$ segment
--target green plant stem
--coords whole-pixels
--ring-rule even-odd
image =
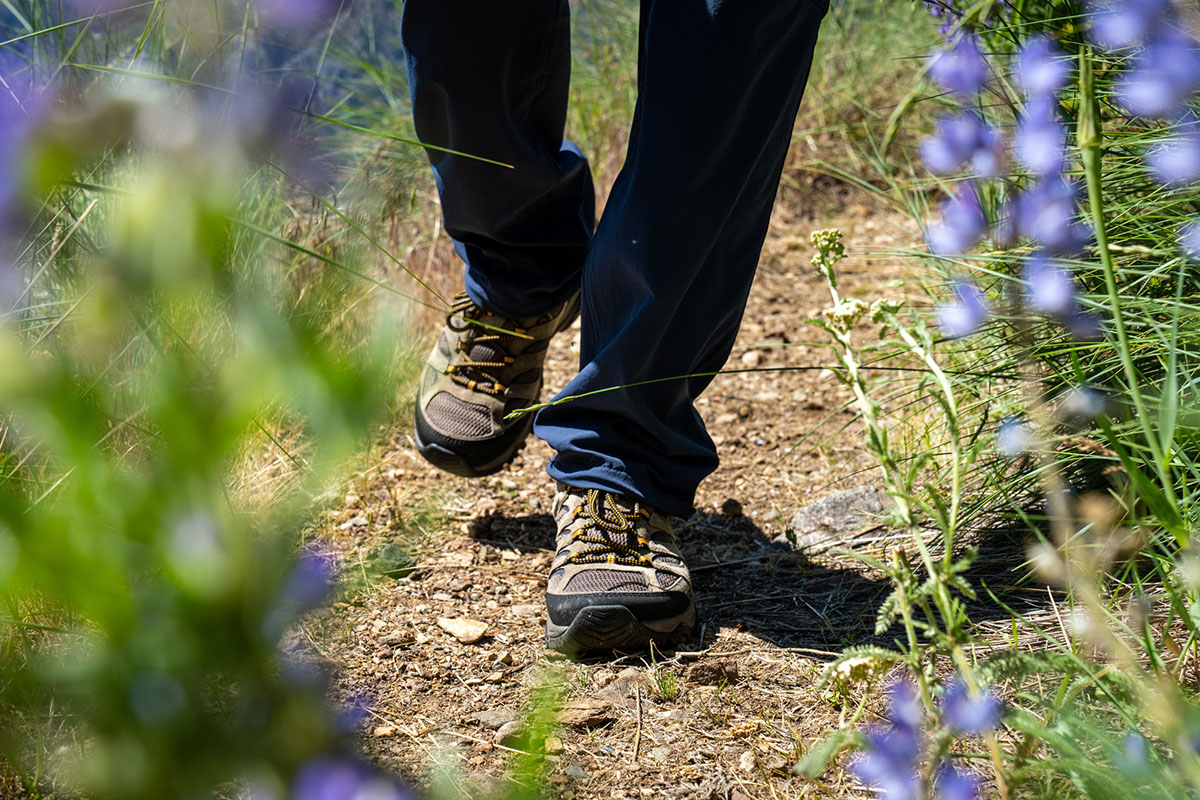
[[[1163,490],[1173,506],[1178,506],[1168,461],[1169,457],[1155,434],[1140,387],[1141,377],[1132,357],[1130,342],[1124,318],[1115,267],[1108,241],[1103,196],[1102,136],[1091,47],[1084,46],[1080,55],[1080,106],[1077,137],[1085,174],[1092,223],[1118,345],[1118,354],[1126,379],[1130,396],[1147,444],[1151,451]]]

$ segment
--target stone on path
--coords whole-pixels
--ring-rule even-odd
[[[450,618],[440,617],[436,620],[438,626],[452,635],[460,642],[464,644],[473,644],[478,642],[487,634],[488,626],[485,622],[462,618]]]
[[[481,725],[487,728],[495,730],[519,718],[519,714],[511,710],[499,708],[492,708],[483,710],[474,715],[473,719]]]
[[[567,703],[559,714],[558,719],[560,723],[569,727],[584,729],[596,728],[616,721],[615,710],[610,702],[587,699],[581,699]]]
[[[685,672],[685,682],[694,685],[717,685],[736,682],[739,676],[739,670],[736,662],[727,660],[707,660],[697,662],[690,665]]]
[[[778,536],[773,541],[783,544],[794,544],[795,549],[813,552],[821,552],[843,543],[845,539],[880,521],[892,509],[893,501],[877,487],[861,487],[853,489],[836,492],[802,508],[794,515],[789,526],[794,539],[790,540],[786,533]]]

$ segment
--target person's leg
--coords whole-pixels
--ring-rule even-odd
[[[431,355],[417,396],[413,433],[421,453],[438,468],[474,478],[497,471],[516,454],[529,433],[532,419],[507,420],[507,412],[537,403],[542,384],[542,370],[549,338],[571,324],[577,313],[581,270],[592,240],[596,202],[587,161],[563,139],[570,69],[569,0],[523,0],[505,3],[476,0],[406,0],[402,25],[418,137],[426,144],[506,163],[508,167],[428,149],[442,201],[445,226],[465,264],[465,296],[457,299]]]
[[[567,397],[623,385],[719,370],[732,348],[757,263],[826,4],[823,0],[643,0],[638,104],[626,163],[612,192],[584,270],[581,371],[559,397]],[[605,392],[546,408],[539,413],[534,431],[558,452],[547,472],[570,487],[599,489],[633,498],[669,514],[690,515],[696,487],[717,465],[716,451],[692,402],[712,379],[697,377]]]
[[[578,291],[581,269],[590,246],[594,227],[595,205],[591,175],[586,161],[574,146],[563,140],[571,62],[568,0],[524,0],[508,3],[468,0],[406,0],[401,32],[409,69],[415,128],[423,143],[509,164],[512,169],[429,149],[442,201],[445,226],[466,266],[466,292],[476,304],[495,314],[517,319],[540,315],[564,303]]]

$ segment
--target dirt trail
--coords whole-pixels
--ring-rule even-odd
[[[744,373],[719,377],[698,405],[721,452],[722,468],[700,488],[697,514],[679,527],[680,544],[691,565],[700,609],[698,638],[650,665],[640,656],[566,664],[564,693],[573,715],[551,742],[557,796],[581,798],[740,798],[846,796],[856,790],[789,777],[796,756],[837,723],[838,709],[814,690],[827,655],[868,633],[884,587],[847,563],[808,559],[779,540],[795,511],[830,491],[870,483],[869,464],[845,391],[823,367],[830,359],[820,331],[805,322],[829,305],[827,290],[809,266],[808,234],[814,227],[841,227],[850,254],[841,271],[844,292],[867,299],[906,296],[905,263],[878,254],[911,246],[917,238],[910,222],[875,205],[854,205],[818,223],[776,215],[730,369],[800,367],[817,369]],[[312,620],[300,631],[338,671],[338,694],[371,698],[362,744],[383,765],[424,783],[434,760],[453,765],[477,797],[497,786],[513,753],[512,725],[549,663],[564,664],[544,651],[542,595],[554,534],[549,512],[553,488],[543,471],[551,453],[542,442],[532,442],[513,465],[493,478],[472,482],[437,473],[420,460],[406,432],[397,432],[373,469],[358,482],[321,535],[351,564],[363,565],[400,531],[425,530],[415,573],[401,580],[385,579]],[[548,358],[547,397],[574,373],[578,351],[578,328],[556,339]],[[463,643],[438,623],[440,617],[484,623],[487,631],[476,643]]]

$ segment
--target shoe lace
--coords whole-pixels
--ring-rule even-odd
[[[636,521],[649,519],[652,511],[636,501],[632,510],[623,509],[611,493],[595,489],[587,489],[584,502],[574,510],[574,517],[584,517],[586,524],[571,533],[572,541],[585,543],[593,546],[568,556],[567,563],[584,564],[595,564],[600,563],[654,567],[654,561],[646,554],[650,552],[650,543],[639,530]],[[624,540],[611,534],[625,534]]]
[[[508,388],[491,370],[502,369],[515,363],[516,358],[509,353],[508,348],[516,337],[525,337],[527,328],[504,325],[510,333],[501,333],[482,328],[472,322],[484,312],[464,291],[454,297],[446,323],[456,331],[467,331],[456,345],[457,358],[445,368],[444,373],[457,383],[473,391],[478,391],[494,396],[502,394]],[[476,344],[490,345],[499,360],[477,360],[472,355]],[[456,325],[455,320],[461,318],[466,322],[463,327]]]

